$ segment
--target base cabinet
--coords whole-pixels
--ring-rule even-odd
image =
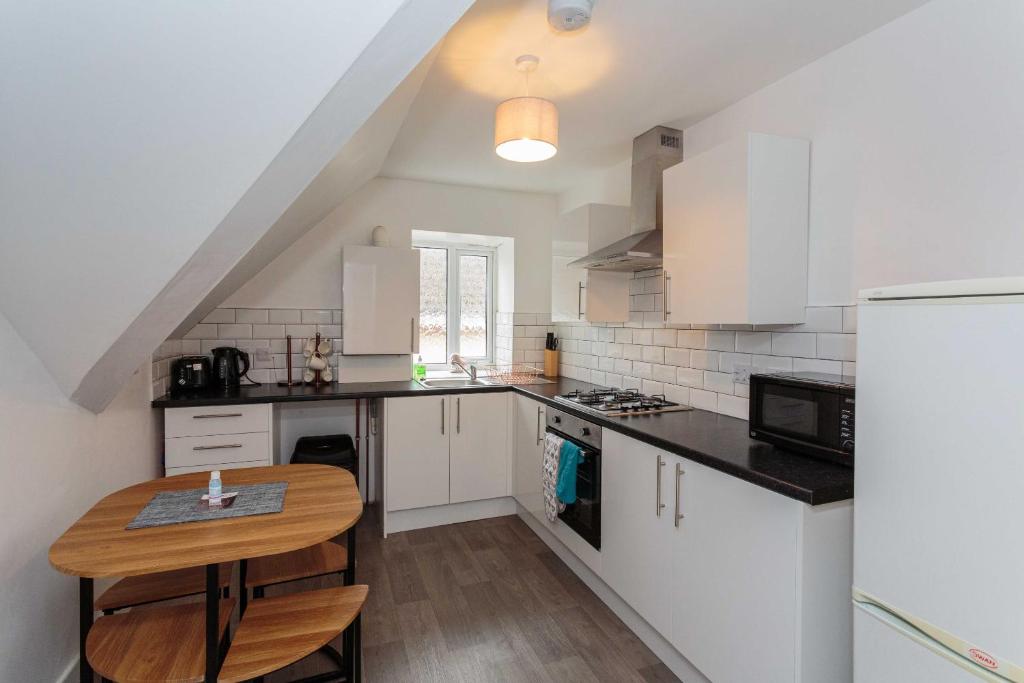
[[[671,619],[670,642],[715,683],[798,681],[796,668],[798,623],[797,616],[798,551],[797,545],[801,503],[679,457],[680,474],[678,480],[681,518],[671,545]]]
[[[397,511],[508,496],[508,396],[505,392],[452,395],[388,398],[385,409],[385,511]]]
[[[521,395],[516,394],[513,398],[515,403],[513,436],[514,440],[513,495],[518,503],[536,517],[541,518],[543,513],[542,467],[546,419],[546,412],[544,404]]]
[[[852,503],[813,507],[606,429],[603,433],[602,544],[599,577],[691,663],[714,683],[782,682],[793,683],[844,682],[852,679],[852,645],[849,634],[852,563]]]
[[[666,599],[676,581],[671,571],[673,534],[673,509],[667,496],[671,494],[671,482],[668,477],[677,458],[662,451],[606,429],[602,435],[602,579],[654,628],[665,635],[671,627],[671,601]]]

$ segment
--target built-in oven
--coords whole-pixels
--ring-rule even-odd
[[[601,538],[601,427],[584,419],[549,406],[547,410],[547,431],[573,443],[581,449],[581,456],[576,473],[576,502],[566,505],[565,509],[559,513],[559,518],[593,547],[600,550]]]
[[[851,466],[854,461],[855,429],[855,378],[812,372],[790,372],[792,373],[755,374],[750,377],[749,424],[751,437],[771,443],[781,448]]]

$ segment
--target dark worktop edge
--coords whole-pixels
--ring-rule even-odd
[[[422,387],[413,381],[371,382],[348,385],[334,383],[314,390],[310,387],[297,387],[293,394],[284,387],[263,389],[269,393],[252,395],[248,392],[175,398],[165,396],[152,401],[153,408],[170,408],[338,400],[481,393],[514,392],[575,415],[606,428],[785,496],[813,506],[853,499],[853,472],[839,484],[808,486],[771,475],[645,431],[629,422],[641,418],[613,419],[581,410],[555,399],[551,392],[564,394],[565,384],[586,389],[595,385],[578,381],[561,379],[552,384],[475,387],[471,388],[434,388]],[[807,465],[805,456],[778,450],[780,458],[799,458],[803,465]],[[737,418],[708,412],[720,421],[743,422]],[[820,463],[822,470],[835,470],[836,465]]]

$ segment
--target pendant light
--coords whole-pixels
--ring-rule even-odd
[[[533,162],[547,160],[556,154],[558,141],[558,112],[554,103],[546,99],[529,96],[529,74],[537,68],[540,59],[532,55],[524,55],[516,58],[516,68],[526,76],[526,96],[509,99],[499,104],[495,114],[495,152],[502,158],[517,162]]]

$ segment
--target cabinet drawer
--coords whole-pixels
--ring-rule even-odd
[[[171,476],[190,473],[206,471],[210,471],[214,469],[224,470],[254,467],[267,466],[268,462],[256,461],[254,462],[220,463],[215,466],[205,465],[197,465],[181,467],[167,467],[165,470],[165,476]],[[225,488],[225,492],[230,489]]]
[[[270,431],[272,404],[256,404],[254,405],[235,405],[204,407],[170,408],[165,410],[165,436],[169,438],[225,434],[234,434]]]
[[[270,437],[268,433],[237,434],[171,438],[165,440],[165,464],[166,468],[184,467],[198,465],[215,465],[225,463],[248,462],[258,461],[266,465],[271,465]]]

